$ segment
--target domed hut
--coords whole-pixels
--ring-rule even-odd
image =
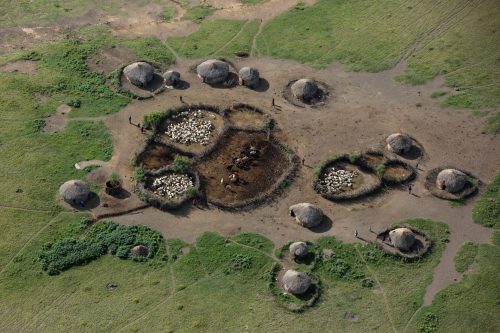
[[[143,245],[135,245],[131,250],[131,254],[135,256],[147,257],[145,256],[147,256],[149,252],[147,247]]]
[[[260,74],[258,70],[254,68],[250,67],[244,67],[240,69],[239,74],[239,84],[250,88],[254,88],[258,86],[260,79]]]
[[[307,244],[304,242],[295,242],[290,245],[289,250],[290,254],[292,255],[293,259],[301,259],[306,257],[309,253]]]
[[[389,232],[389,238],[393,246],[402,251],[407,251],[411,249],[415,242],[415,235],[411,229],[407,228],[397,228]]]
[[[87,184],[80,180],[69,180],[60,186],[59,193],[63,200],[68,203],[73,205],[76,204],[84,205],[87,201],[91,192]]]
[[[467,182],[467,176],[462,172],[458,170],[454,169],[445,169],[440,171],[436,179],[436,184],[439,189],[444,190],[451,193],[455,193],[461,191],[465,186]]]
[[[180,79],[181,76],[179,72],[170,70],[170,71],[165,72],[163,76],[165,84],[168,86],[175,86],[179,83]]]
[[[323,214],[322,210],[318,207],[312,204],[308,203],[301,203],[290,206],[290,215],[296,218],[297,223],[302,226],[308,228],[316,227],[321,223],[323,218]]]
[[[140,87],[145,87],[152,81],[154,74],[154,68],[149,64],[145,62],[136,62],[129,65],[124,68],[123,72],[128,80],[134,85]]]
[[[225,81],[229,74],[229,66],[226,62],[219,60],[215,59],[211,59],[204,62],[197,66],[197,72],[198,76],[202,79],[204,83],[212,84],[216,84]]]
[[[403,154],[408,153],[411,149],[413,145],[413,141],[408,135],[400,133],[396,133],[389,135],[386,140],[388,150],[397,154]]]
[[[292,294],[297,295],[303,294],[310,288],[311,284],[311,280],[309,276],[304,273],[291,269],[286,271],[282,279],[283,286],[284,290]]]
[[[303,78],[305,79],[300,79],[296,81],[296,82],[292,84],[291,89],[293,96],[298,99],[303,101],[308,102],[314,98],[318,91],[318,85],[314,79]]]

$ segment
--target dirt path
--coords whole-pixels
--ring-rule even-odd
[[[259,56],[261,55],[259,50],[257,46],[257,39],[259,35],[260,35],[265,24],[263,20],[261,20],[258,31],[256,33],[253,38],[252,43],[251,55],[255,56]],[[255,49],[255,53],[254,51]]]
[[[313,240],[322,235],[334,235],[339,239],[349,242],[360,241],[354,238],[354,229],[362,236],[370,237],[369,227],[376,231],[405,218],[424,217],[448,223],[451,229],[450,242],[426,295],[426,300],[431,299],[436,292],[453,281],[452,258],[461,240],[489,241],[489,232],[472,223],[471,215],[474,199],[467,206],[454,208],[445,201],[433,197],[422,185],[427,171],[438,166],[451,164],[469,171],[483,181],[492,180],[500,165],[500,155],[496,151],[500,144],[500,137],[481,134],[482,119],[470,113],[441,108],[439,99],[429,97],[435,90],[447,90],[453,93],[445,84],[443,78],[439,77],[424,86],[406,86],[392,79],[404,70],[405,64],[401,63],[391,70],[379,73],[356,73],[344,71],[341,66],[334,64],[323,70],[316,70],[292,61],[284,61],[265,58],[234,59],[236,66],[256,66],[271,87],[264,93],[238,87],[231,89],[214,89],[201,83],[188,69],[198,61],[182,59],[171,67],[179,71],[191,87],[185,91],[170,90],[145,101],[133,101],[120,112],[109,116],[105,123],[112,135],[115,152],[108,165],[122,176],[125,188],[132,193],[130,157],[140,148],[147,134],[141,134],[137,128],[128,124],[128,117],[132,116],[134,123],[141,122],[145,114],[178,106],[180,94],[186,102],[225,105],[238,101],[254,104],[272,115],[278,123],[277,135],[306,161],[298,177],[284,195],[273,202],[250,212],[231,213],[213,208],[201,209],[187,207],[180,211],[168,213],[149,207],[136,213],[113,218],[118,222],[130,225],[146,224],[170,238],[175,237],[192,243],[204,231],[215,231],[229,236],[242,232],[255,232],[263,234],[279,246],[292,239]],[[419,175],[413,186],[416,196],[408,195],[404,189],[391,191],[359,203],[344,204],[332,203],[318,196],[311,187],[314,166],[326,158],[338,153],[347,153],[375,146],[389,134],[395,132],[407,132],[418,140],[425,148],[428,158],[419,164]],[[286,82],[303,76],[312,76],[328,84],[332,89],[326,105],[318,109],[296,107],[286,102],[280,95]],[[318,204],[333,221],[332,227],[321,234],[300,227],[289,217],[288,206],[303,201]],[[272,98],[276,100],[277,108],[270,108]]]
[[[88,166],[104,166],[107,162],[100,160],[90,160],[86,161],[83,161],[75,163],[75,168],[79,170],[83,169]]]
[[[241,28],[231,39],[218,49],[210,54],[211,55],[215,55],[226,47],[232,42],[242,33],[245,28],[250,22],[250,20],[247,20],[242,26]]]

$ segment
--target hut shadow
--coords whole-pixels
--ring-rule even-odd
[[[209,84],[212,88],[223,89],[228,89],[236,87],[238,84],[238,75],[232,72],[231,71],[228,75],[228,76],[224,82],[215,84]]]
[[[270,86],[268,81],[265,79],[260,77],[258,85],[251,90],[253,90],[259,92],[264,92],[268,90]]]
[[[115,198],[120,199],[120,200],[129,198],[131,195],[132,194],[128,191],[122,188],[121,187],[117,194],[111,195],[111,196]]]
[[[332,220],[327,216],[325,215],[324,214],[323,219],[319,225],[313,228],[310,228],[311,231],[315,233],[323,233],[328,231],[332,228],[333,224]]]
[[[404,153],[398,154],[402,157],[409,160],[415,160],[421,157],[422,157],[423,153],[421,148],[416,145],[412,145],[411,149],[406,153]]]
[[[298,258],[292,259],[292,262],[294,262],[298,264],[309,265],[313,264],[315,262],[316,258],[315,259],[315,254],[311,252],[310,252],[303,258]]]
[[[179,80],[173,87],[174,89],[179,90],[186,90],[190,88],[190,84],[186,81],[182,80]]]
[[[99,206],[100,204],[100,198],[96,193],[92,192],[89,195],[87,202],[83,206],[77,203],[71,204],[71,207],[76,210],[81,211],[86,211],[91,210]]]
[[[164,80],[162,76],[156,73],[153,76],[152,80],[148,83],[146,87],[142,88],[143,89],[139,88],[139,89],[144,90],[151,92],[154,92],[161,88],[164,82]]]

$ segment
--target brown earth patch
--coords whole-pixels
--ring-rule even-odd
[[[64,130],[67,123],[66,115],[71,111],[71,107],[65,104],[61,104],[57,109],[56,113],[55,113],[48,117],[45,121],[46,122],[43,131],[49,133],[56,133],[60,131]]]
[[[213,199],[227,204],[251,199],[268,190],[278,181],[284,170],[288,169],[290,165],[288,158],[277,146],[267,139],[267,134],[258,132],[247,132],[237,131],[229,134],[222,145],[207,158],[197,165],[196,169],[200,174],[206,193],[208,200]],[[235,165],[234,158],[239,157],[242,150],[252,146],[258,149],[259,155],[245,167],[240,168]],[[239,180],[235,183],[231,183],[228,177],[232,174],[236,174]]]
[[[265,124],[265,120],[266,118],[264,114],[259,113],[247,108],[242,108],[236,109],[232,108],[226,113],[232,126],[240,128],[262,128]]]
[[[146,169],[159,169],[166,166],[171,164],[178,152],[167,146],[162,144],[156,143],[151,143],[137,158],[137,163],[142,166]]]
[[[36,62],[35,62],[31,60],[19,60],[17,61],[11,62],[4,65],[0,67],[0,72],[11,73],[29,74],[33,74],[37,72],[37,67]]]
[[[140,60],[129,48],[118,46],[117,47],[105,48],[100,49],[93,55],[87,58],[86,61],[87,67],[92,71],[100,73],[109,73],[123,66],[128,64]]]

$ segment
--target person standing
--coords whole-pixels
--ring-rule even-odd
[[[412,194],[412,187],[410,184],[408,188],[408,193],[411,194]]]
[[[132,118],[130,115],[128,119],[130,125],[131,123],[132,125]]]

